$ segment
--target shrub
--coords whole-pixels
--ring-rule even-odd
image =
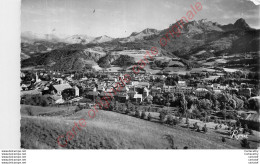
[[[32,108],[30,107],[26,107],[25,110],[29,116],[33,116]]]
[[[187,124],[187,127],[189,130],[190,126],[189,121]]]
[[[141,115],[141,119],[145,119],[146,116],[145,111],[142,111]]]
[[[196,129],[198,128],[197,122],[196,121],[193,125],[193,128]]]
[[[173,116],[172,115],[168,115],[166,120],[166,124],[172,125],[173,123]]]
[[[173,125],[175,125],[179,124],[179,119],[175,118],[174,120],[173,118]]]
[[[171,149],[177,149],[177,147],[175,147],[174,138],[174,136],[172,135],[167,135],[169,134],[163,136],[163,138],[167,140],[169,143]]]
[[[82,110],[78,104],[75,109],[75,112],[77,112],[81,110]]]
[[[225,129],[230,130],[231,130],[230,126],[229,126]]]
[[[161,110],[163,111],[160,111],[160,115],[159,118],[160,116],[160,121],[163,122],[164,122],[164,120],[167,114],[165,110]]]
[[[242,119],[246,119],[247,116],[246,113],[242,113],[241,116]]]
[[[126,112],[126,108],[122,108],[122,113],[125,113]]]
[[[197,126],[197,130],[195,131],[200,132],[201,131],[199,126]]]
[[[215,128],[216,131],[218,129],[218,125],[216,125]]]
[[[182,149],[188,149],[188,147],[186,146]]]
[[[182,123],[183,119],[180,115],[179,119],[179,123]]]
[[[151,114],[149,113],[147,117],[148,121],[151,121]]]
[[[243,148],[250,148],[250,144],[246,138],[244,138],[240,141],[242,142],[240,143]]]
[[[239,120],[236,122],[236,126],[240,128],[242,127],[240,126],[242,126],[240,121]]]
[[[230,126],[232,126],[230,125],[232,124],[230,120],[228,123],[227,121],[227,125]]]
[[[188,124],[189,124],[189,118],[186,118],[186,119],[185,123]]]
[[[139,118],[140,117],[140,113],[137,109],[135,112],[135,117]]]
[[[249,129],[246,123],[244,126],[243,133],[249,132]]]
[[[222,137],[222,142],[226,142],[226,141],[225,137]]]
[[[131,111],[127,108],[126,107],[125,114],[129,114],[130,112]]]
[[[206,123],[202,129],[202,130],[205,134],[208,130],[206,126]]]
[[[250,135],[253,135],[253,133],[252,129],[249,129],[248,131]]]
[[[44,107],[48,105],[46,101],[47,100],[42,100],[41,105],[42,106]]]

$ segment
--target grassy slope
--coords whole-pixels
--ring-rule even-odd
[[[21,121],[21,143],[23,148],[43,148],[41,149],[50,148],[62,148],[57,145],[57,137],[62,134],[64,135],[73,128],[74,123],[83,118],[87,120],[87,126],[80,131],[77,131],[77,134],[74,139],[69,142],[66,148],[81,149],[140,149],[164,149],[169,147],[168,142],[162,136],[166,134],[173,134],[176,147],[181,148],[185,146],[195,149],[228,149],[241,148],[239,141],[227,139],[226,144],[221,141],[222,133],[217,133],[213,130],[206,134],[196,132],[176,126],[177,127],[170,127],[153,122],[148,121],[117,113],[106,111],[100,111],[93,120],[89,119],[87,113],[88,110],[83,110],[69,117],[45,117],[29,116],[23,115]]]
[[[23,115],[27,115],[26,108],[31,108],[32,110],[33,115],[35,116],[41,114],[46,114],[51,113],[64,111],[69,110],[73,110],[77,107],[73,106],[69,106],[53,107],[47,107],[37,106],[25,105],[21,105],[21,114]]]

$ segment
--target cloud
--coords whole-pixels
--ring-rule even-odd
[[[168,8],[166,9],[180,8],[181,6],[176,3],[175,3],[171,1],[166,1],[161,3],[163,7]],[[183,6],[182,5],[182,7],[183,7]]]

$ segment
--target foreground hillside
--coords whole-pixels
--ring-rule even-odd
[[[78,131],[73,140],[69,141],[66,148],[75,149],[166,149],[170,147],[168,141],[163,138],[163,136],[169,134],[174,136],[174,144],[180,149],[186,146],[190,149],[237,149],[241,148],[240,142],[236,140],[226,139],[226,143],[221,141],[223,133],[220,131],[216,131],[212,129],[206,134],[193,131],[189,129],[178,126],[171,126],[171,127],[154,122],[144,120],[130,116],[107,111],[99,111],[95,118],[89,119],[87,112],[89,110],[83,110],[69,116],[55,116],[51,117],[29,116],[24,111],[24,107],[22,107],[21,114],[22,114],[21,125],[21,147],[29,149],[40,148],[45,149],[60,148],[57,143],[57,136],[64,135],[74,126],[74,122],[78,122],[82,118],[86,120],[87,126],[80,131]],[[46,113],[51,111],[46,108],[42,108],[36,109],[38,114],[47,109]],[[54,111],[68,109],[64,107],[65,108],[58,108]],[[252,142],[252,146],[257,143]]]

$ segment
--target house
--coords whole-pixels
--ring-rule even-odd
[[[42,93],[38,90],[27,90],[25,91],[21,91],[20,94],[21,98],[22,96],[31,95],[42,95]]]
[[[61,78],[56,78],[54,79],[56,83],[61,84],[65,84],[65,81]]]
[[[149,82],[142,82],[134,81],[133,80],[132,85],[142,88],[147,87],[148,89],[150,85]]]
[[[146,101],[148,102],[152,102],[153,98],[153,96],[149,95],[146,97]]]
[[[79,96],[79,88],[76,86],[73,87],[75,91],[75,96]]]
[[[152,88],[151,90],[151,94],[153,97],[161,93],[161,88],[157,87],[158,88]]]
[[[221,94],[222,92],[222,90],[217,89],[213,89],[213,93],[217,95],[217,94]]]
[[[143,97],[146,98],[149,94],[150,90],[149,92],[148,88],[145,87],[143,90]]]
[[[163,87],[163,91],[166,92],[174,92],[175,91],[175,87],[177,86],[168,86],[164,84]]]
[[[131,91],[133,90],[127,92],[127,93],[130,99],[133,99],[135,94],[137,94],[137,92],[135,91]]]
[[[216,83],[213,83],[213,90],[221,89],[220,88],[220,84]]]
[[[88,92],[93,91],[91,92],[96,92],[97,91],[97,87],[96,89],[95,85],[91,84],[93,85],[90,85],[86,86],[85,90]]]
[[[114,94],[113,92],[106,92],[104,91],[100,93],[99,96],[100,98],[104,98],[108,100],[109,100],[113,99],[115,95]]]
[[[193,88],[191,87],[176,87],[174,91],[172,92],[179,94],[183,93],[187,95],[194,93],[193,92]]]
[[[21,91],[24,90],[28,90],[28,87],[32,84],[23,84],[19,87],[21,87]]]
[[[105,89],[102,85],[98,85],[97,90],[99,92],[105,91]]]
[[[51,95],[50,97],[54,102],[56,104],[60,104],[64,103],[64,99],[63,101],[62,96],[55,95]]]
[[[178,86],[181,87],[186,87],[187,85],[186,86],[186,81],[178,81]]]
[[[204,97],[209,91],[207,89],[203,88],[197,88],[195,91],[195,95],[198,97]]]
[[[142,94],[135,94],[133,98],[135,101],[139,103],[143,101],[143,99]]]
[[[68,101],[71,103],[79,102],[82,98],[83,100],[83,97],[76,97]]]
[[[36,71],[36,77],[35,82],[37,83],[41,81],[41,78],[40,80]]]
[[[116,98],[119,102],[124,103],[129,99],[129,97],[127,93],[119,93],[115,96]]]
[[[61,95],[63,90],[70,88],[73,88],[68,84],[67,83],[65,84],[53,85],[53,87],[54,91],[53,89],[54,93],[56,93],[57,95]]]
[[[91,91],[86,94],[86,98],[88,98],[94,100],[97,98],[98,94],[98,92]]]
[[[240,88],[238,92],[238,94],[248,97],[251,97],[251,90],[253,89],[249,88]]]

